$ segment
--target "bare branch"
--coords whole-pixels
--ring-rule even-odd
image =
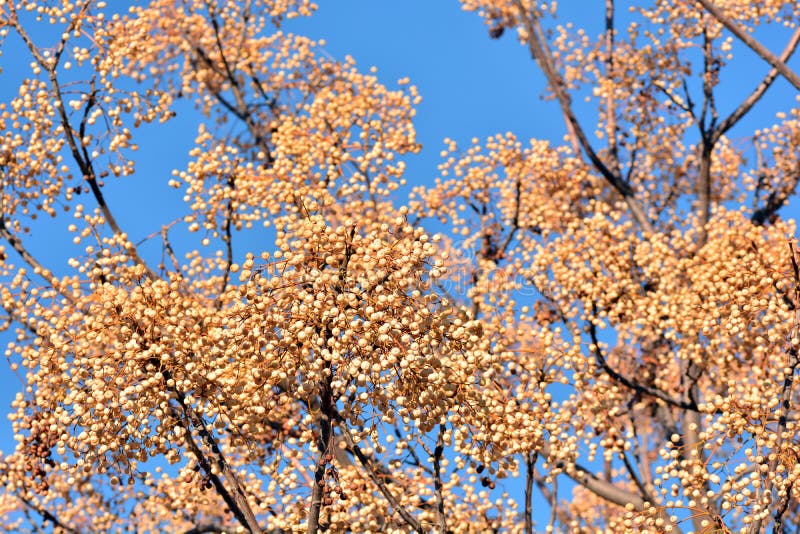
[[[570,464],[560,461],[551,462],[553,466],[564,471],[564,473],[574,481],[608,502],[624,507],[631,505],[637,511],[643,511],[645,508],[645,499],[640,495],[619,487],[608,481],[599,478],[595,475],[585,468],[577,464]],[[550,447],[549,443],[545,441],[542,445],[539,452],[546,461],[550,462]]]
[[[699,120],[696,116],[693,108],[691,104],[687,101],[686,103],[682,101],[676,96],[666,87],[658,83],[653,83],[653,87],[657,89],[670,99],[671,102],[679,108],[689,114],[689,115],[695,122],[699,122]]]
[[[707,225],[710,219],[711,209],[711,158],[714,146],[709,138],[704,135],[700,143],[700,162],[696,187],[698,199],[698,204],[697,208],[699,217],[698,227],[699,233],[695,250],[699,250],[705,245],[707,238]]]
[[[532,473],[532,477],[543,498],[547,501],[550,506],[551,510],[549,526],[554,527],[557,518],[564,526],[570,524],[571,520],[567,510],[558,507],[557,492],[557,479],[553,480],[552,491],[545,478],[538,472],[534,465]]]
[[[777,57],[740,27],[719,8],[713,4],[710,0],[696,0],[702,6],[720,22],[724,26],[760,57],[775,68],[780,74],[796,88],[800,91],[800,77],[788,67],[784,61]]]
[[[630,478],[638,489],[641,495],[651,503],[656,503],[657,501],[653,495],[649,491],[637,474],[636,471],[628,458],[626,453],[623,450],[620,454],[621,458]]]
[[[765,204],[755,210],[751,217],[751,221],[758,226],[762,226],[766,223],[772,220],[776,213],[787,204],[789,198],[795,191],[800,180],[800,174],[796,174],[789,182],[789,186],[786,191],[780,192],[771,192],[768,196]]]
[[[711,158],[715,143],[714,133],[718,118],[714,96],[714,87],[718,68],[713,55],[711,39],[706,28],[703,29],[703,101],[701,114],[697,126],[700,131],[700,163],[696,185],[696,192],[698,200],[697,210],[699,217],[699,237],[697,241],[697,251],[703,246],[707,239],[707,225],[710,219],[711,207]],[[711,119],[707,122],[706,118],[710,111]]]
[[[163,246],[165,251],[171,262],[176,273],[180,274],[182,272],[180,264],[175,254],[175,252],[169,240],[168,235],[169,226],[163,226],[161,231]]]
[[[719,124],[714,133],[715,139],[717,139],[725,133],[750,111],[755,104],[762,98],[765,93],[771,86],[779,74],[779,70],[773,67],[767,74],[761,82],[747,98],[727,117]],[[786,62],[793,54],[800,43],[800,27],[798,27],[793,34],[780,56],[781,61]]]
[[[224,71],[220,72],[215,63],[202,48],[194,45],[193,50],[199,59],[207,66],[223,77],[229,82],[235,103],[231,103],[225,98],[220,90],[210,87],[209,91],[223,106],[244,122],[256,146],[263,150],[268,163],[273,160],[270,149],[267,142],[267,138],[262,131],[246,101],[244,91],[226,57],[219,32],[219,23],[209,6],[211,20],[215,35],[215,41],[223,63]]]
[[[498,259],[505,255],[516,233],[519,229],[519,216],[521,204],[521,178],[519,175],[515,181],[514,214],[511,223],[511,227],[505,239],[498,249]]]
[[[718,114],[715,103],[714,88],[718,80],[718,75],[719,65],[713,54],[713,42],[708,32],[707,28],[703,28],[703,69],[702,80],[703,102],[701,110],[701,114],[697,125],[700,130],[702,136],[706,136],[715,129],[718,118]],[[707,124],[706,117],[710,114],[711,116],[710,120]]]
[[[217,524],[211,523],[202,523],[204,524],[199,524],[192,528],[184,532],[183,534],[233,534],[233,530],[226,529]]]
[[[234,213],[233,203],[233,199],[228,199],[225,211],[225,221],[223,225],[223,230],[222,239],[225,244],[226,253],[225,260],[225,266],[223,270],[223,278],[220,290],[215,303],[215,307],[220,308],[222,304],[222,299],[229,283],[233,261],[233,247],[232,240],[233,236],[232,229],[232,221]],[[235,187],[235,182],[232,177],[228,177],[228,186],[232,192]]]

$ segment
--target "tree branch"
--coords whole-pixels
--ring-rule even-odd
[[[334,413],[332,394],[330,387],[330,374],[328,379],[322,383],[322,390],[320,394],[320,414],[319,418],[320,436],[317,443],[318,457],[315,470],[314,483],[312,488],[311,505],[308,515],[308,534],[316,534],[320,528],[319,520],[324,501],[326,483],[325,478],[327,466],[333,459],[332,449],[333,441],[332,420]]]
[[[751,110],[754,105],[761,99],[764,94],[771,86],[779,74],[779,70],[773,67],[767,74],[761,82],[745,100],[728,116],[719,124],[714,133],[716,141]],[[781,54],[780,59],[785,63],[793,54],[800,43],[800,26],[795,31]]]
[[[419,521],[404,508],[393,494],[381,477],[377,474],[377,470],[372,461],[369,457],[365,455],[358,445],[354,441],[347,428],[342,428],[341,436],[342,435],[348,447],[353,453],[364,468],[368,476],[378,488],[381,493],[402,518],[412,529],[420,534],[424,534],[425,531]]]
[[[606,95],[606,134],[609,145],[609,153],[611,172],[615,175],[621,177],[621,172],[617,139],[616,109],[613,90],[609,90]],[[614,55],[614,38],[615,32],[614,17],[615,7],[614,0],[605,0],[605,76],[608,81],[612,82],[615,74]]]
[[[550,506],[551,510],[549,526],[554,528],[556,519],[564,525],[569,525],[571,521],[568,512],[558,507],[557,492],[557,479],[553,479],[553,490],[548,486],[546,480],[536,469],[534,464],[532,475],[533,479],[543,498],[547,501]]]
[[[695,0],[705,9],[720,23],[724,26],[760,57],[775,68],[780,74],[796,88],[800,91],[800,77],[787,66],[786,63],[772,53],[760,43],[741,28],[719,8],[713,4],[710,0]]]
[[[714,96],[714,87],[718,69],[716,62],[713,56],[712,43],[706,28],[703,29],[703,101],[701,114],[697,125],[701,135],[700,148],[700,163],[696,188],[698,203],[697,209],[699,217],[699,236],[696,249],[699,250],[705,244],[707,237],[707,225],[710,219],[711,207],[711,158],[715,144],[714,134],[718,118]],[[711,115],[710,122],[706,120],[709,110]]]
[[[27,507],[41,516],[46,521],[51,523],[55,527],[62,530],[67,533],[72,534],[79,534],[80,531],[69,526],[60,521],[59,518],[47,510],[33,503],[24,497],[18,496],[21,502]]]
[[[49,61],[42,55],[29,35],[21,26],[14,11],[12,15],[12,24],[43,71],[47,72],[63,132],[73,159],[79,167],[84,179],[88,182],[93,195],[107,223],[116,237],[123,242],[125,250],[135,263],[144,267],[147,276],[152,279],[158,278],[140,256],[135,246],[127,239],[121,239],[124,233],[117,222],[104,197],[97,181],[97,176],[90,158],[83,143],[83,135],[90,110],[96,103],[94,89],[90,95],[80,127],[80,144],[75,138],[75,131],[69,119],[57,74],[58,60]],[[72,21],[65,35],[71,34],[75,26],[88,8],[91,2],[86,2],[82,7],[80,13]],[[58,49],[63,49],[67,38],[62,38]]]
[[[214,457],[217,470],[212,466],[207,456],[195,441],[191,434],[191,428],[184,427],[186,434],[186,442],[217,491],[241,525],[251,533],[260,533],[261,529],[249,504],[242,488],[223,455],[218,443],[208,430],[204,422],[193,410],[182,393],[176,388],[172,388],[184,417],[180,415],[177,408],[170,404],[170,409],[176,421],[187,420],[189,425],[194,426]],[[165,369],[162,373],[167,381],[171,375]],[[225,483],[232,487],[233,493],[227,489]],[[220,473],[225,480],[224,484],[220,477]]]
[[[526,479],[524,499],[524,508],[525,534],[533,534],[532,498],[532,494],[534,479],[534,475],[535,465],[538,458],[538,453],[534,451],[530,451],[526,453],[525,463],[526,465]]]
[[[441,478],[441,460],[444,449],[443,435],[446,428],[444,424],[440,424],[433,457],[434,482],[435,490],[435,494],[437,513],[437,524],[440,534],[447,534],[447,526],[444,505],[443,490],[443,486]]]
[[[566,89],[566,84],[556,68],[544,38],[543,32],[537,16],[526,9],[521,0],[514,0],[527,35],[527,41],[530,53],[545,75],[549,86],[554,93],[560,105],[562,113],[568,126],[572,128],[583,150],[595,168],[622,197],[627,204],[633,218],[645,233],[654,233],[654,229],[646,214],[644,209],[635,197],[632,189],[618,174],[614,174],[599,157],[592,147],[573,110],[570,96]]]
[[[7,228],[4,214],[0,213],[0,235],[17,253],[27,264],[33,268],[34,273],[42,277],[50,284],[66,299],[71,303],[75,303],[74,297],[66,291],[52,272],[44,266],[29,252],[20,239]]]
[[[622,507],[630,505],[637,511],[643,511],[645,508],[645,499],[640,495],[621,488],[608,481],[600,479],[585,468],[577,464],[569,464],[562,461],[554,461],[553,466],[564,471],[563,472],[571,479],[604,500]],[[550,454],[551,452],[549,444],[545,441],[539,451],[546,461],[550,462]]]
[[[781,208],[785,206],[788,201],[790,195],[794,193],[800,180],[800,171],[789,182],[789,187],[783,192],[772,191],[768,196],[765,204],[755,210],[751,217],[751,221],[758,226],[762,226],[766,223],[772,220],[775,215]]]
[[[698,407],[695,403],[676,400],[659,390],[651,387],[640,384],[629,379],[622,375],[611,367],[608,363],[599,344],[596,326],[589,321],[588,328],[592,344],[592,351],[599,366],[615,381],[637,392],[660,400],[670,405],[689,411],[698,411]]]

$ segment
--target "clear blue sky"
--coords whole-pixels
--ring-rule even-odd
[[[424,100],[417,110],[416,126],[423,153],[408,159],[408,180],[410,184],[430,183],[436,175],[443,138],[448,137],[463,141],[509,131],[523,139],[534,137],[559,141],[565,132],[555,103],[541,100],[545,82],[529,56],[510,31],[500,40],[490,40],[484,23],[476,14],[463,12],[457,0],[318,0],[319,10],[315,17],[288,22],[286,30],[327,40],[326,50],[336,58],[352,55],[363,70],[376,65],[379,78],[388,85],[407,75],[418,88]],[[185,212],[180,192],[165,187],[172,169],[183,169],[196,131],[197,121],[187,108],[179,110],[179,117],[165,127],[148,127],[137,137],[141,147],[137,176],[108,183],[106,194],[122,225],[137,240]],[[732,109],[768,68],[747,51],[739,69],[730,74],[718,100],[723,111]],[[76,253],[52,224],[35,226],[29,247],[46,257],[56,272],[65,270],[65,259]],[[795,92],[781,80],[767,97],[777,104],[758,106],[732,136],[743,136],[772,122],[778,107],[791,108]],[[1,58],[0,99],[16,92],[14,81],[26,73],[29,60],[13,38],[9,38]],[[603,2],[583,0],[561,1],[562,20],[602,21]],[[0,363],[0,405],[6,407],[19,387],[4,361]],[[0,422],[0,450],[11,451],[10,424],[4,416]],[[770,32],[762,36],[773,51],[779,52],[784,41],[782,32]],[[800,71],[797,58],[789,64]],[[621,15],[628,2],[620,2]],[[246,252],[241,245],[236,254]]]

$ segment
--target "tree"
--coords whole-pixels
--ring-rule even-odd
[[[225,2],[156,0],[118,15],[102,1],[75,2],[1,2],[1,34],[22,40],[32,67],[13,100],[0,104],[2,194],[2,304],[15,337],[6,353],[23,386],[10,410],[18,448],[0,459],[0,525],[11,531],[43,525],[55,531],[281,532],[286,531],[518,531],[781,532],[800,523],[796,484],[800,476],[796,373],[800,364],[800,275],[794,221],[781,216],[800,180],[800,108],[790,109],[764,130],[728,137],[780,77],[797,87],[797,76],[787,64],[800,40],[795,2],[684,0],[636,4],[624,17],[606,0],[600,36],[554,23],[557,5],[519,0],[462,0],[463,7],[484,17],[494,38],[513,30],[543,73],[568,130],[563,146],[501,134],[461,149],[450,140],[436,185],[416,185],[405,204],[398,189],[407,180],[403,158],[420,150],[412,123],[418,92],[403,79],[396,89],[320,52],[317,42],[280,31],[286,19],[313,14],[309,0]],[[188,166],[169,181],[186,195],[175,220],[144,240],[159,243],[160,262],[122,229],[102,191],[107,177],[135,178],[137,127],[170,121],[180,100],[192,100],[203,119]],[[53,266],[30,252],[28,223],[44,214],[74,234],[75,256]],[[720,109],[724,74],[749,47],[765,60],[763,79],[731,109]],[[777,57],[755,38],[761,26],[790,28],[789,43]],[[237,261],[233,241],[254,233],[275,241]],[[574,103],[581,96],[596,104],[596,114]],[[533,510],[537,491],[547,510]],[[448,238],[429,233],[444,224]]]

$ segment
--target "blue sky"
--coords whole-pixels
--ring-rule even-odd
[[[325,50],[336,58],[352,55],[363,71],[376,65],[379,78],[391,87],[400,78],[409,77],[423,96],[415,121],[423,152],[407,159],[409,184],[429,184],[436,177],[440,151],[446,136],[461,142],[509,131],[524,140],[533,137],[559,142],[565,131],[555,102],[541,100],[545,81],[526,51],[509,31],[501,40],[490,39],[483,21],[474,13],[464,13],[456,0],[318,0],[319,10],[315,17],[288,22],[286,30],[326,40]],[[147,126],[137,138],[140,146],[137,176],[108,183],[106,194],[123,227],[138,240],[186,211],[181,201],[182,193],[166,186],[172,169],[183,169],[196,132],[197,120],[188,107],[179,110],[178,118],[165,126]],[[719,103],[723,111],[732,109],[768,69],[756,56],[745,51],[740,66],[724,78]],[[66,258],[76,253],[52,224],[35,226],[29,247],[47,258],[56,272],[66,267]],[[794,90],[780,80],[768,95],[769,102],[756,108],[732,136],[745,136],[755,128],[772,124],[775,111],[793,106]],[[15,91],[13,80],[25,74],[29,60],[13,38],[8,39],[1,58],[0,95],[4,100]],[[566,0],[561,3],[562,17],[582,22],[603,20],[602,1]],[[3,360],[0,366],[0,405],[7,406],[20,386]],[[774,52],[779,52],[786,37],[781,31],[758,34]],[[0,450],[12,450],[9,421],[0,419]],[[796,58],[790,63],[797,71],[800,65]],[[240,246],[237,256],[247,252]]]

